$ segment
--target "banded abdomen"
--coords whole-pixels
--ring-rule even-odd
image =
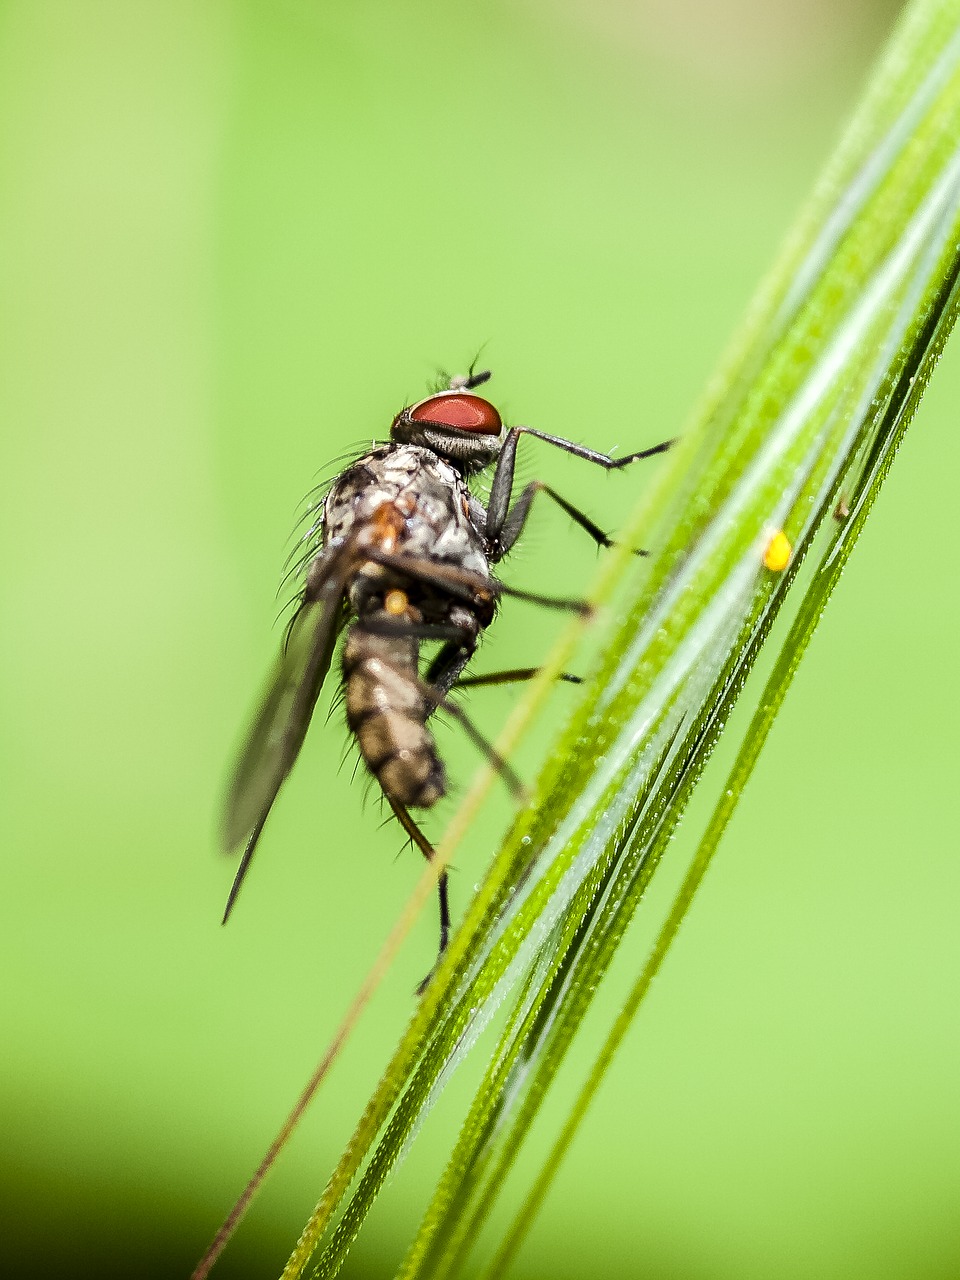
[[[433,709],[424,696],[418,675],[419,646],[415,639],[373,634],[360,623],[350,629],[343,650],[342,666],[346,687],[347,725],[356,736],[365,762],[388,797],[406,806],[430,807],[446,793],[444,770],[425,720]]]

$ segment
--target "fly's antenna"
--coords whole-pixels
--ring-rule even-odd
[[[470,390],[488,381],[492,375],[492,370],[485,370],[475,373],[471,372],[466,375],[456,375],[449,378],[448,385],[445,389],[451,391]]]
[[[477,372],[476,368],[483,350],[488,343],[484,343],[479,350],[470,365],[467,374],[458,374],[452,375],[438,365],[436,378],[430,387],[431,394],[435,395],[450,391],[470,390],[488,381],[492,375],[492,371],[488,369]]]
[[[478,363],[482,354],[489,342],[489,338],[481,344],[468,369],[467,381],[465,385],[467,389],[474,387],[488,380],[491,376],[491,370],[482,371],[478,373],[475,372]]]
[[[488,342],[484,342],[477,352],[470,365],[466,375],[456,375],[449,377],[446,389],[453,391],[458,390],[470,390],[488,381],[492,375],[492,371],[488,369],[477,372],[476,367]]]

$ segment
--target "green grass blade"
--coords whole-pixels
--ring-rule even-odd
[[[777,713],[881,485],[960,307],[960,254],[916,339],[912,362],[903,370],[868,466],[863,469],[842,536],[834,537],[805,595],[761,697],[760,702],[703,837],[648,958],[615,1021],[557,1139],[485,1274],[491,1277],[503,1275],[523,1241],[607,1071],[671,945],[703,879],[762,750]],[[502,1162],[496,1177],[504,1177],[507,1171]],[[471,1226],[484,1214],[477,1211]]]

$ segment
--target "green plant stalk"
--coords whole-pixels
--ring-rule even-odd
[[[601,920],[597,930],[600,940],[588,950],[575,984],[568,984],[563,992],[544,990],[538,1009],[541,1024],[549,1011],[549,1035],[540,1044],[502,1041],[496,1057],[499,1066],[497,1081],[488,1077],[467,1120],[445,1178],[428,1213],[424,1228],[402,1274],[446,1275],[463,1263],[463,1251],[477,1232],[572,1037],[580,1022],[669,837],[695,776],[702,767],[702,761],[681,780],[681,792],[663,808],[671,817],[655,834],[651,848],[644,849],[639,876],[625,863],[621,870],[628,882],[611,895],[616,901],[616,911]],[[706,704],[717,708],[720,718],[726,715],[725,698],[737,690],[778,607],[784,593],[781,588],[765,608],[761,634],[756,632],[735,673],[728,673],[727,694],[716,688]],[[813,469],[811,475],[821,488],[818,522],[823,519],[828,501],[832,504],[830,483],[824,484],[822,467]],[[516,1115],[512,1127],[506,1128],[500,1099],[509,1095]],[[525,1076],[520,1089],[509,1080],[508,1062]],[[496,1148],[500,1155],[491,1172],[487,1170]],[[536,1058],[537,1070],[530,1073],[529,1059]],[[688,758],[696,762],[697,750],[695,745]],[[472,1213],[465,1209],[473,1201]]]
[[[871,455],[921,313],[929,313],[957,239],[960,23],[958,4],[925,1],[908,11],[856,121],[683,443],[634,521],[660,548],[599,673],[539,784],[533,807],[520,815],[367,1110],[284,1274],[298,1276],[328,1228],[350,1180],[363,1168],[357,1191],[326,1244],[318,1274],[334,1274],[388,1171],[406,1147],[440,1087],[518,980],[522,992],[406,1268],[412,1275],[457,1257],[463,1222],[479,1223],[486,1212],[483,1171],[498,1166],[500,1144],[526,1106],[535,1108],[583,1014],[589,976],[605,971],[619,927],[628,918],[719,732],[716,697],[733,701],[784,590],[759,565],[768,528],[783,524],[804,554],[845,474]],[[528,712],[564,658],[556,656],[523,710]]]
[[[441,1185],[426,1221],[434,1214],[435,1230],[425,1226],[402,1274],[442,1276],[458,1270],[497,1194],[568,1046],[585,1013],[664,848],[702,764],[702,759],[691,772],[680,771],[681,794],[663,808],[670,820],[655,831],[652,848],[642,850],[638,875],[625,859],[620,877],[628,882],[612,894],[617,906],[595,929],[599,939],[586,952],[576,983],[559,992],[544,991],[539,1008],[541,1023],[549,1012],[549,1033],[541,1043],[501,1043],[497,1058],[511,1060],[524,1077],[520,1087],[509,1081],[500,1089],[480,1089],[445,1177],[453,1187]],[[904,354],[899,373],[889,381],[888,407],[880,419],[872,451],[887,450],[890,423],[902,433],[954,316],[953,277],[957,264],[952,252],[935,267],[937,279],[945,269],[948,277]],[[791,574],[786,575],[752,623],[753,633],[736,672],[728,673],[726,688],[717,687],[709,700],[715,721],[723,719],[773,620],[809,540],[801,542]],[[732,812],[749,769],[732,777],[720,809]],[[845,547],[844,560],[861,521],[859,516],[831,540],[831,548]],[[782,663],[799,661],[801,631],[795,629],[786,643]],[[834,505],[833,489],[828,483],[822,488],[817,525]],[[497,1098],[509,1094],[514,1115],[508,1128]],[[774,714],[780,699],[768,691],[759,714]],[[820,573],[807,596],[817,602],[825,579]],[[842,484],[848,494],[861,492],[847,475]],[[698,746],[691,744],[690,759],[696,761]],[[838,559],[832,548],[827,554],[830,565]],[[805,603],[799,623],[805,622],[809,612]],[[818,618],[823,603],[816,603],[813,616]],[[664,946],[676,930],[667,929]],[[748,741],[745,751],[760,747]],[[490,1126],[495,1116],[496,1135]],[[867,476],[875,474],[867,464]]]
[[[892,400],[888,429],[880,433],[876,455],[864,470],[858,490],[849,500],[850,513],[844,537],[828,550],[787,637],[706,830],[648,958],[613,1025],[561,1131],[500,1246],[483,1275],[491,1279],[505,1273],[528,1232],[606,1074],[641,1005],[693,901],[762,750],[776,716],[885,477],[960,308],[960,256],[956,257],[923,333],[917,339],[917,361],[901,374],[898,392]],[[503,1177],[507,1169],[500,1169],[496,1176]]]

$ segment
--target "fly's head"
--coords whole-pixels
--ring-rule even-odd
[[[488,401],[472,393],[472,388],[487,380],[490,375],[487,371],[467,377],[453,378],[449,390],[436,393],[413,405],[405,408],[396,416],[391,427],[391,437],[395,442],[413,444],[430,449],[453,464],[465,475],[481,471],[492,463],[499,454],[503,436],[503,424],[498,410]]]

